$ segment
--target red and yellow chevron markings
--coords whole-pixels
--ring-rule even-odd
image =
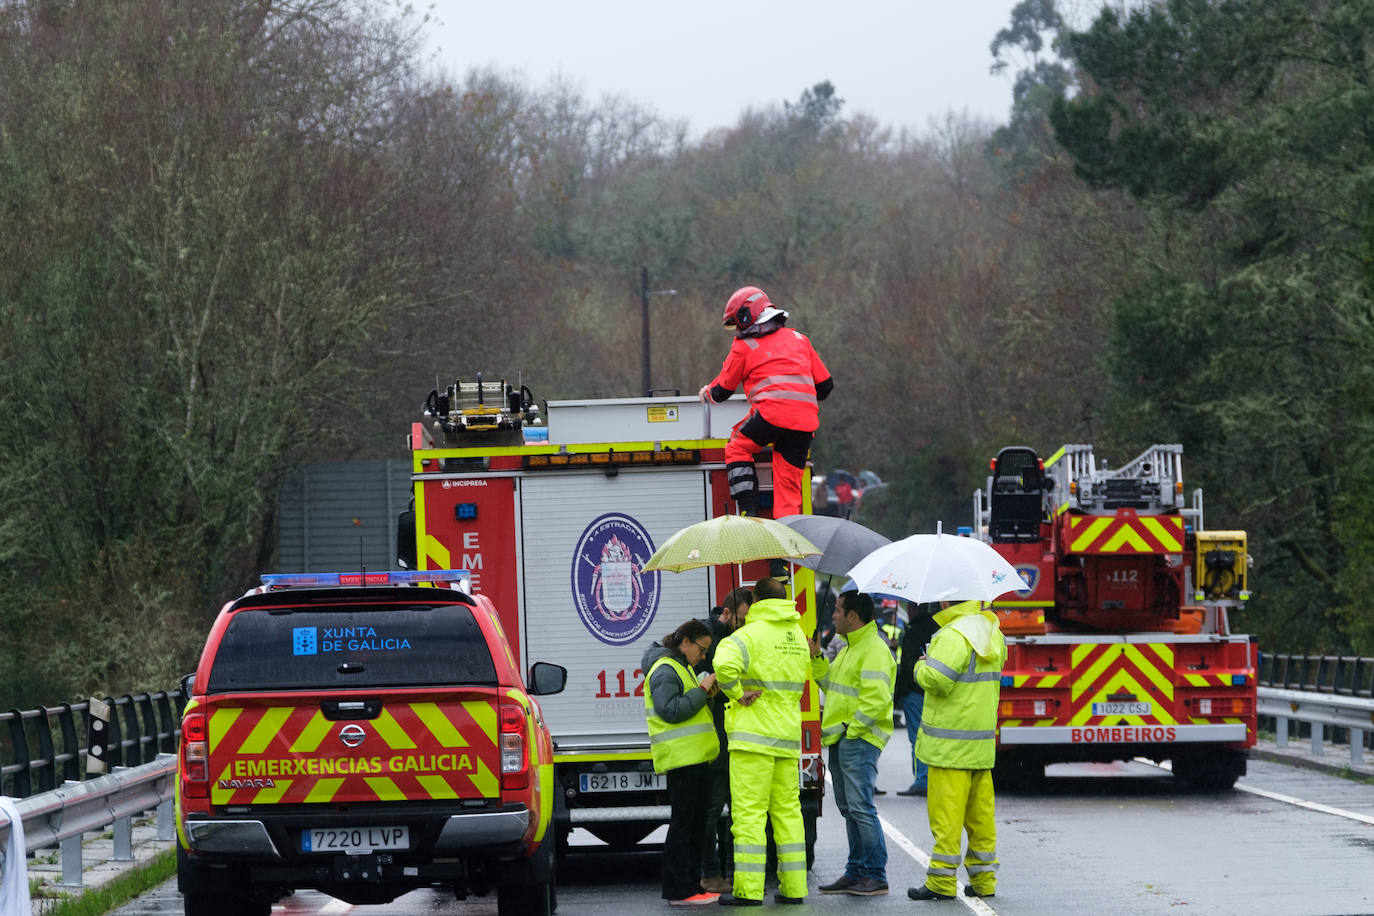
[[[1071,515],[1066,518],[1067,552],[1096,554],[1109,553],[1165,554],[1182,553],[1184,540],[1184,520],[1179,515],[1141,516],[1124,510],[1121,514],[1110,516]]]
[[[1081,644],[1074,647],[1071,655],[1072,683],[1069,709],[1064,717],[1069,725],[1096,724],[1174,724],[1173,647],[1162,644]],[[1114,714],[1094,717],[1091,704],[1115,702],[1112,697],[1134,696],[1133,702],[1152,704],[1150,714]]]
[[[217,709],[209,719],[209,744],[211,761],[228,759],[211,786],[211,804],[323,803],[338,800],[352,801],[493,798],[499,796],[497,717],[492,701],[391,703],[373,720],[330,721],[316,705]],[[363,742],[354,749],[344,743],[341,732],[352,725],[363,730]]]

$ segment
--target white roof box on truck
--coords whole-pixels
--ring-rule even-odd
[[[704,439],[728,439],[732,427],[748,415],[749,405],[743,395],[737,394],[724,402],[706,405],[693,396],[611,399],[588,401],[547,401],[548,441],[553,444]]]

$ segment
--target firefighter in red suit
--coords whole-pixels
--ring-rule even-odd
[[[752,409],[747,417],[734,427],[725,450],[729,488],[741,514],[758,515],[758,480],[753,459],[760,450],[773,446],[774,518],[802,512],[801,480],[813,435],[819,424],[818,402],[826,398],[833,388],[833,379],[806,336],[784,326],[789,314],[775,307],[761,289],[751,286],[738,289],[727,302],[723,325],[735,328],[736,335],[719,376],[699,391],[701,400],[725,401],[742,385]]]

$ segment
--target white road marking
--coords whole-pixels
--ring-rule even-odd
[[[1236,789],[1284,803],[1293,805],[1314,811],[1346,818],[1374,826],[1374,817],[1314,802],[1308,801],[1247,785],[1237,782]]]
[[[1374,816],[1366,815],[1355,812],[1301,799],[1237,782],[1234,789],[1283,803],[1322,813],[1345,818],[1369,825],[1374,825]],[[1142,758],[1135,758],[1136,762],[1144,763],[1171,771],[1171,764],[1167,761],[1161,765]]]
[[[349,912],[353,909],[352,905],[337,899],[333,899],[318,910],[320,914],[341,914]]]

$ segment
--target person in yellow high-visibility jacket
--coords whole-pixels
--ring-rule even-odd
[[[1001,674],[1006,658],[1006,645],[995,614],[982,608],[976,600],[950,606],[948,601],[934,619],[941,626],[932,639],[927,654],[916,661],[915,679],[926,694],[915,754],[928,765],[927,811],[934,844],[924,886],[908,889],[908,897],[915,900],[953,899],[958,891],[957,872],[961,859],[962,836],[966,829],[969,843],[962,861],[970,877],[966,896],[994,897],[998,863],[992,775]]]
[[[849,846],[845,871],[836,881],[819,886],[820,893],[865,896],[888,894],[886,868],[888,857],[883,832],[873,800],[879,758],[892,733],[895,663],[884,636],[876,628],[872,596],[851,589],[838,596],[833,617],[837,635],[846,644],[831,665],[813,641],[811,673],[825,694],[822,721],[822,745],[829,749],[829,763],[836,804],[846,823]]]
[[[662,896],[673,905],[698,905],[714,903],[720,894],[706,891],[701,884],[701,836],[706,815],[705,801],[709,788],[709,764],[719,754],[719,746],[708,702],[715,691],[715,675],[707,675],[699,681],[693,669],[702,662],[712,642],[708,627],[701,620],[689,620],[658,644],[651,645],[645,652],[640,666],[645,672],[645,708],[654,772],[666,775],[671,812],[662,865]]]
[[[767,851],[765,825],[771,823],[776,850],[779,887],[775,903],[802,904],[807,892],[805,834],[799,795],[799,763],[802,735],[800,701],[810,673],[810,650],[793,601],[787,599],[785,587],[775,579],[761,579],[756,585],[747,620],[742,627],[719,642],[714,661],[718,687],[732,701],[726,712],[735,867],[733,894],[720,897],[721,906],[759,906],[763,903]]]

